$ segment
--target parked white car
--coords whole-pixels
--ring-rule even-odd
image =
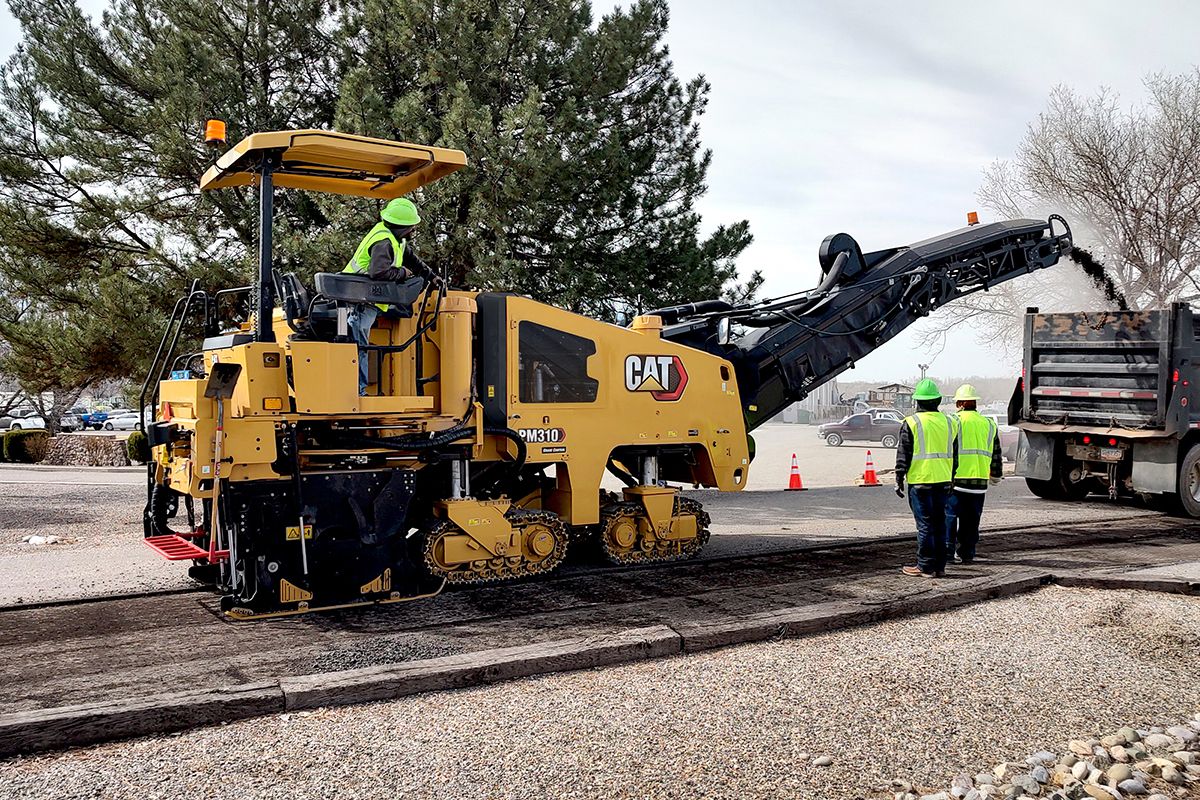
[[[145,413],[144,422],[140,421],[137,411],[127,411],[111,412],[103,424],[103,429],[107,431],[122,430],[143,430],[146,423],[153,421],[153,410],[148,408]]]
[[[30,411],[23,414],[20,412],[14,415],[8,430],[22,430],[43,429],[47,427],[43,418],[35,412]]]

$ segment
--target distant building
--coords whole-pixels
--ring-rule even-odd
[[[912,395],[915,387],[899,383],[891,383],[869,390],[867,400],[872,406],[883,406],[901,409],[907,409],[912,407]]]
[[[816,388],[803,400],[788,406],[775,420],[790,423],[807,423],[839,418],[846,413],[846,407],[843,403],[836,379],[832,379]]]

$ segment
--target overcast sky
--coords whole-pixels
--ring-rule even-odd
[[[1141,78],[1153,71],[1190,71],[1200,60],[1200,3],[1104,1],[970,3],[954,0],[931,2],[797,2],[793,0],[673,0],[669,44],[681,79],[703,73],[712,85],[708,110],[701,123],[704,142],[715,152],[708,193],[700,207],[709,225],[749,218],[756,241],[739,262],[743,271],[763,270],[766,296],[812,287],[818,278],[817,249],[825,235],[845,230],[867,250],[911,243],[962,226],[987,163],[1012,155],[1027,125],[1043,107],[1049,88],[1060,82],[1089,93],[1106,84],[1133,102],[1142,96]],[[932,361],[934,375],[1009,375],[1016,366],[975,344],[968,330]],[[909,377],[931,354],[916,349],[909,331],[863,361],[845,379],[887,379]],[[0,23],[0,53],[10,54],[18,33],[6,9]],[[89,12],[105,5],[97,0],[82,0]]]

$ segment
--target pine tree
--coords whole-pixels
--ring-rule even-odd
[[[251,0],[230,5],[185,0],[115,0],[95,24],[70,0],[12,0],[10,8],[22,27],[22,40],[0,76],[0,278],[5,290],[0,300],[0,334],[13,345],[2,366],[19,377],[28,391],[68,389],[105,378],[139,375],[153,354],[165,313],[195,277],[209,288],[246,284],[256,232],[254,191],[225,191],[200,198],[198,179],[217,154],[204,148],[200,134],[206,117],[227,119],[232,140],[257,130],[330,125],[336,90],[328,0],[295,0],[287,4]],[[303,234],[327,225],[318,208],[301,197],[280,198],[284,263],[301,258],[301,249],[286,244],[309,240]]]
[[[663,42],[668,19],[664,1],[646,0],[593,21],[589,5],[578,0],[294,0],[286,4],[259,0],[220,4],[187,0],[116,0],[93,22],[70,0],[9,0],[23,33],[16,52],[0,73],[0,335],[8,344],[0,363],[30,393],[51,391],[65,398],[98,379],[140,377],[153,354],[165,315],[194,278],[209,290],[247,284],[252,276],[257,206],[253,189],[198,193],[198,179],[217,154],[200,143],[204,119],[226,119],[231,143],[257,130],[332,128],[464,149],[472,166],[420,192],[423,218],[417,249],[461,285],[512,290],[612,320],[672,302],[754,292],[760,277],[737,285],[734,261],[752,239],[744,220],[703,235],[694,202],[703,194],[711,154],[701,146],[698,124],[709,88],[702,77],[680,83]],[[305,274],[340,269],[379,209],[369,201],[285,191],[276,194],[276,265]]]
[[[344,21],[345,71],[337,114],[338,127],[356,132],[465,149],[471,162],[467,172],[427,189],[420,199],[425,219],[420,247],[450,269],[455,283],[520,292],[585,313],[612,318],[675,302],[752,293],[762,280],[757,274],[737,287],[734,260],[751,241],[747,222],[735,222],[702,238],[694,201],[703,194],[711,153],[701,147],[698,123],[709,86],[701,76],[683,84],[676,77],[664,43],[669,15],[664,0],[639,0],[627,11],[615,10],[594,24],[589,4],[580,0],[354,0]]]

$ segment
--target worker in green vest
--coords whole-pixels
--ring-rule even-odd
[[[395,198],[387,203],[380,213],[381,220],[362,239],[343,272],[367,275],[374,281],[404,281],[416,276],[436,284],[441,280],[417,255],[407,236],[421,220],[415,204],[407,198]],[[380,312],[386,310],[386,306],[364,303],[352,307],[348,319],[350,335],[359,347],[359,395],[365,394],[368,378],[368,351],[361,348],[369,344],[370,332]]]
[[[917,565],[903,567],[901,571],[908,576],[929,578],[942,577],[948,557],[948,532],[945,515],[956,466],[957,430],[955,418],[939,411],[941,392],[932,379],[922,379],[914,389],[913,398],[919,410],[906,418],[901,426],[896,459],[896,494],[903,499],[907,483],[908,498],[917,528]]]
[[[954,477],[954,485],[947,504],[946,517],[950,553],[955,563],[971,563],[977,559],[976,553],[981,515],[989,482],[994,485],[1000,482],[1003,474],[1001,446],[997,422],[975,410],[980,397],[972,384],[962,384],[955,393],[958,457]]]

